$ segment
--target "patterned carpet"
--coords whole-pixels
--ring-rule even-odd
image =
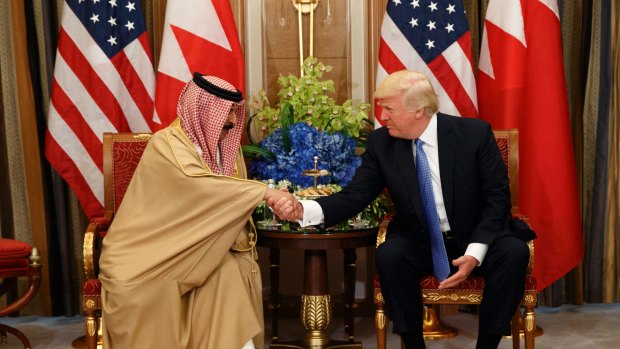
[[[558,308],[537,308],[537,324],[544,329],[544,334],[536,338],[536,349],[568,348],[573,349],[613,349],[620,348],[620,304],[591,304],[582,306],[565,305]],[[29,337],[34,349],[71,348],[71,341],[83,334],[83,323],[81,317],[30,317],[2,318],[0,322],[17,327]],[[477,316],[466,313],[442,317],[444,322],[459,329],[459,335],[453,338],[427,341],[427,349],[474,349],[477,325]],[[376,348],[373,318],[356,318],[356,339],[363,343],[363,348]],[[297,318],[288,318],[281,321],[280,337],[285,340],[303,337],[304,331]],[[334,319],[330,327],[333,339],[344,339],[342,319]],[[0,344],[0,349],[16,349],[21,347],[16,339],[9,334],[7,344]],[[400,349],[399,337],[390,333],[388,337],[388,349]],[[512,348],[511,340],[505,338],[500,345],[500,349]],[[266,338],[271,338],[271,329],[267,328]]]

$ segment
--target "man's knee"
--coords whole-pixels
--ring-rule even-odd
[[[379,246],[376,251],[375,256],[375,260],[376,266],[379,272],[382,270],[391,269],[396,266],[400,265],[404,262],[406,257],[404,253],[396,245],[392,243],[388,240]]]
[[[530,253],[528,245],[520,239],[512,237],[506,237],[498,240],[497,246],[496,246],[499,250],[500,259],[502,264],[510,265],[517,269],[525,269],[529,261]]]

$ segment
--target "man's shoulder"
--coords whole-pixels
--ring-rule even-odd
[[[380,138],[389,137],[389,135],[387,127],[383,126],[374,130],[370,133],[369,138]]]
[[[392,144],[398,140],[398,139],[390,135],[387,127],[384,126],[374,130],[369,134],[367,142],[367,146],[384,148],[382,147],[388,147]]]
[[[483,134],[491,130],[491,125],[486,121],[477,118],[461,117],[439,113],[437,114],[438,120],[438,124],[440,129],[452,129],[458,133],[469,134]]]

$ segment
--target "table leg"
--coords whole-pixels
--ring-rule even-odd
[[[271,290],[269,298],[269,307],[271,311],[272,315],[272,342],[277,342],[279,338],[278,318],[280,305],[279,282],[280,260],[280,249],[271,248],[269,257],[270,263],[270,282]]]
[[[355,289],[356,267],[356,261],[357,257],[355,249],[344,249],[344,272],[345,276],[344,283],[344,292],[345,294],[344,305],[345,333],[347,334],[350,341],[354,341],[354,309],[356,308],[355,299]]]
[[[311,347],[322,346],[329,342],[329,338],[325,331],[331,320],[332,314],[331,301],[328,289],[328,282],[327,259],[325,250],[306,250],[304,264],[304,281],[303,292],[301,298],[302,303],[301,316],[301,321],[307,331],[304,341],[306,345]]]
[[[362,349],[361,342],[331,340],[326,330],[331,320],[332,315],[331,300],[328,287],[328,279],[327,258],[325,250],[306,250],[304,260],[304,278],[303,289],[301,297],[301,307],[300,318],[302,323],[306,329],[306,333],[303,340],[299,340],[287,342],[272,342],[269,348],[285,348],[289,349],[296,348],[327,349],[343,349],[341,348]]]

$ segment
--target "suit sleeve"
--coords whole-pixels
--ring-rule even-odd
[[[324,220],[325,226],[330,227],[344,220],[352,217],[361,211],[375,199],[385,187],[383,174],[381,170],[380,161],[376,149],[377,138],[374,134],[369,137],[365,153],[362,156],[362,162],[351,181],[342,191],[324,198],[317,199],[324,213]]]

